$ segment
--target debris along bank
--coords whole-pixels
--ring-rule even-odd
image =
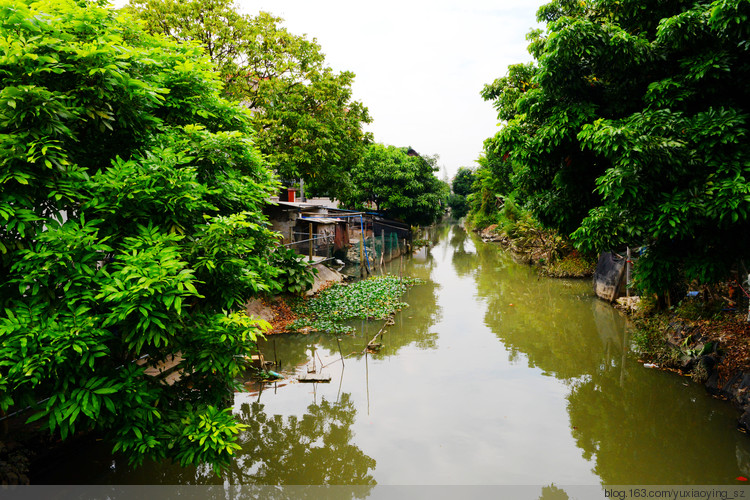
[[[750,430],[750,327],[746,314],[738,312],[735,308],[722,307],[718,304],[705,303],[698,298],[686,297],[681,304],[668,312],[635,317],[636,330],[633,335],[633,342],[642,359],[648,362],[649,366],[675,372],[692,378],[695,382],[703,384],[711,395],[730,401],[740,409],[739,426],[744,432]]]
[[[636,327],[633,336],[633,344],[647,368],[659,368],[690,377],[696,382],[704,385],[710,394],[730,401],[740,409],[739,427],[745,431],[750,430],[750,326],[747,308],[738,308],[740,300],[746,303],[747,292],[735,282],[702,287],[702,291],[686,291],[683,299],[673,307],[667,293],[667,310],[656,311],[656,301],[630,295],[629,290],[631,267],[638,262],[630,248],[625,255],[602,253],[594,277],[594,288],[598,297],[631,314]]]

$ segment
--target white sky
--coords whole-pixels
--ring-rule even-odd
[[[497,132],[496,111],[478,95],[484,85],[506,74],[508,65],[531,61],[524,35],[537,26],[535,12],[546,0],[380,0],[364,2],[353,0],[237,0],[244,13],[254,14],[262,10],[283,18],[289,32],[317,39],[329,65],[336,71],[348,70],[356,74],[353,86],[354,98],[367,106],[373,121],[367,128],[378,142],[399,146],[410,146],[423,155],[440,154],[439,163],[452,179],[460,166],[473,167],[482,150],[483,141]]]
[[[317,39],[329,65],[337,72],[348,70],[356,74],[353,86],[354,97],[368,108],[373,121],[367,128],[377,142],[399,146],[411,146],[422,155],[440,155],[439,163],[451,179],[460,166],[473,167],[482,150],[483,141],[497,132],[496,111],[478,95],[484,85],[506,74],[508,65],[530,61],[525,34],[536,26],[535,13],[546,0],[380,0],[364,2],[355,0],[237,0],[242,12],[253,15],[262,10],[285,19],[283,25],[292,33]],[[125,0],[115,0],[116,5],[124,4]]]

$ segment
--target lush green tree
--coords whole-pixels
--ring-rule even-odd
[[[534,83],[533,78],[536,73],[536,66],[530,63],[509,66],[507,75],[484,86],[481,94],[484,99],[491,102],[498,112],[498,118],[505,126],[495,137],[487,139],[484,144],[484,153],[480,161],[481,167],[487,170],[487,175],[482,176],[483,182],[492,184],[484,187],[484,192],[491,188],[496,194],[506,196],[511,194],[520,200],[524,199],[523,186],[517,186],[517,179],[514,175],[514,162],[509,160],[510,156],[507,142],[518,135],[523,136],[532,130],[522,116],[517,117],[518,113],[516,102],[528,91],[537,87]],[[538,37],[539,33],[535,31],[534,36]]]
[[[725,277],[730,266],[743,256],[750,239],[750,146],[747,141],[750,63],[748,39],[749,0],[685,1],[598,0],[586,3],[557,0],[539,10],[539,19],[547,22],[546,31],[532,33],[530,51],[537,58],[531,86],[519,90],[510,79],[487,91],[508,123],[485,147],[495,155],[495,172],[503,173],[519,196],[542,222],[570,234],[581,249],[595,251],[628,245],[649,247],[636,269],[640,284],[646,291],[661,292],[679,278],[708,283]],[[507,111],[506,102],[514,102],[515,113]]]
[[[496,175],[490,167],[490,161],[486,154],[478,158],[479,166],[474,173],[474,180],[471,188],[471,192],[466,198],[469,210],[467,220],[471,226],[481,229],[500,222],[501,218],[500,209],[502,201],[509,191],[506,187],[507,179]]]
[[[451,184],[451,188],[452,192],[448,199],[448,205],[451,210],[452,216],[458,219],[467,215],[469,208],[469,204],[467,198],[472,192],[472,186],[475,180],[475,175],[472,169],[465,167],[460,167]]]
[[[169,458],[183,464],[206,462],[218,467],[228,464],[240,426],[225,405],[232,395],[233,381],[266,323],[245,316],[243,302],[254,293],[275,290],[278,270],[269,264],[276,241],[260,211],[265,199],[279,187],[254,146],[247,110],[220,97],[220,81],[198,48],[151,36],[129,17],[91,2],[0,0],[0,76],[0,254],[0,411],[23,411],[30,405],[34,419],[64,439],[82,429],[101,432],[134,461]],[[181,357],[182,379],[171,385],[143,372],[173,355]]]
[[[469,210],[469,205],[466,196],[451,193],[448,198],[447,204],[450,209],[451,216],[454,218],[459,219],[466,216]]]
[[[193,41],[202,45],[220,72],[225,83],[224,93],[229,98],[240,101],[253,111],[257,145],[283,179],[303,178],[307,188],[316,193],[342,198],[350,188],[349,170],[358,163],[371,136],[361,128],[372,121],[365,106],[352,98],[353,73],[346,71],[337,73],[325,64],[325,58],[317,41],[287,32],[281,25],[281,19],[262,12],[255,16],[240,14],[232,0],[131,0],[130,8],[146,21],[148,29],[180,41]]]
[[[435,222],[442,216],[449,191],[449,186],[434,175],[440,169],[436,166],[437,156],[424,158],[409,148],[401,148],[380,144],[371,144],[360,163],[352,171],[353,189],[351,195],[343,200],[348,206],[359,209],[366,209],[368,203],[374,204],[376,210],[382,211],[387,217],[402,220],[413,225],[429,225]]]
[[[467,167],[460,167],[457,172],[456,175],[452,181],[451,186],[453,193],[463,196],[468,196],[472,191],[472,186],[475,180],[475,171]]]

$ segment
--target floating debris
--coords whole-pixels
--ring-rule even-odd
[[[367,345],[367,349],[372,352],[376,352],[380,350],[382,347],[382,343],[378,342],[372,342]]]
[[[309,383],[312,382],[322,382],[326,383],[331,381],[331,375],[326,373],[327,374],[319,373],[301,373],[298,378],[299,382]]]

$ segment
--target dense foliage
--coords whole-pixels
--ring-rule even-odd
[[[750,145],[747,141],[750,63],[748,37],[749,0],[685,1],[598,0],[585,2],[557,0],[539,9],[538,18],[547,23],[546,30],[530,33],[530,49],[536,64],[511,67],[507,77],[487,86],[482,95],[494,102],[505,127],[487,143],[485,160],[499,190],[511,194],[545,224],[571,235],[579,248],[590,251],[643,246],[649,248],[636,267],[637,279],[644,290],[660,293],[678,279],[710,282],[723,278],[744,253],[750,241]]]
[[[202,45],[220,73],[225,84],[224,93],[228,98],[239,101],[252,110],[257,145],[283,179],[303,178],[306,188],[318,194],[343,198],[350,188],[349,170],[358,163],[370,138],[361,128],[371,121],[366,106],[352,98],[353,73],[345,71],[338,74],[325,64],[325,58],[317,42],[289,32],[281,26],[281,19],[262,12],[255,16],[240,14],[231,0],[132,0],[130,6],[147,24],[148,29],[180,41],[193,41]]]
[[[448,199],[448,205],[451,211],[451,215],[457,219],[464,217],[469,212],[469,204],[467,197],[472,193],[472,189],[475,179],[474,171],[466,167],[460,167],[451,184],[451,188],[452,192]]]
[[[439,180],[435,175],[438,170],[435,158],[425,159],[409,149],[379,144],[371,144],[360,163],[352,171],[353,190],[343,201],[353,208],[368,209],[367,203],[374,203],[375,209],[381,211],[388,217],[401,220],[413,225],[429,225],[435,222],[443,215],[449,189],[446,183]]]
[[[256,337],[267,325],[240,312],[249,295],[275,289],[278,270],[268,262],[276,239],[262,218],[261,205],[279,186],[253,146],[248,111],[219,97],[220,83],[200,49],[147,35],[132,19],[91,2],[0,0],[0,74],[3,80],[0,107],[0,411],[10,412],[31,407],[33,418],[64,439],[79,430],[98,430],[133,460],[170,458],[182,464],[206,462],[219,467],[228,463],[240,427],[225,405],[244,356],[253,349]],[[170,386],[143,371],[174,355],[182,358],[183,379]]]
[[[288,247],[280,247],[271,255],[271,263],[280,269],[280,273],[276,278],[276,282],[280,293],[302,294],[313,287],[318,270],[307,263],[306,258]]]

